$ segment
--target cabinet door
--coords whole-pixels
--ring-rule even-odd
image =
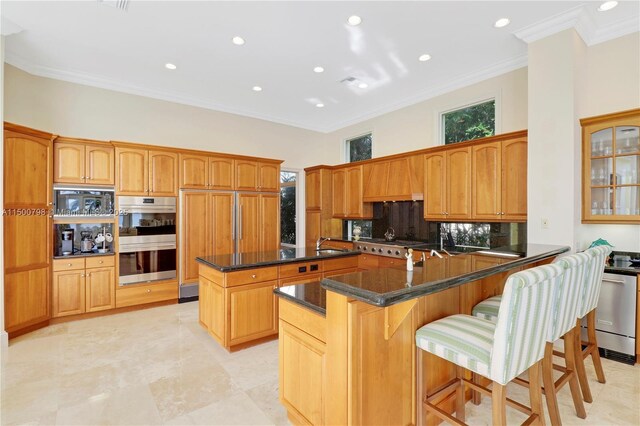
[[[149,194],[157,196],[176,196],[178,183],[178,156],[176,153],[161,151],[149,151]]]
[[[260,251],[269,251],[278,250],[280,247],[280,199],[279,194],[260,194],[260,222],[259,226],[260,234]]]
[[[443,219],[447,216],[445,215],[446,207],[446,152],[442,151],[433,154],[425,155],[425,163],[424,167],[425,171],[424,204],[424,215],[425,219]]]
[[[5,318],[5,330],[10,333],[30,325],[39,323],[49,319],[49,306],[50,268],[39,268],[10,273],[5,273],[4,278],[5,304],[4,310]]]
[[[276,299],[273,292],[277,285],[277,281],[269,281],[260,283],[227,288],[227,307],[229,314],[229,334],[228,344],[233,345],[272,335],[277,333],[277,314]]]
[[[148,169],[148,151],[144,149],[138,149],[117,147],[115,151],[116,153],[116,190],[118,195],[148,195],[148,180],[149,176]]]
[[[210,208],[211,214],[206,217],[212,228],[211,240],[208,244],[209,254],[215,255],[224,254],[232,254],[234,251],[234,239],[233,218],[235,198],[233,193],[210,194]]]
[[[258,189],[258,163],[254,161],[242,160],[236,160],[236,190],[255,191]]]
[[[187,192],[183,193],[181,218],[182,224],[180,239],[183,240],[181,246],[183,251],[181,272],[182,274],[182,283],[193,282],[198,279],[198,264],[194,258],[199,257],[206,256],[211,254],[211,234],[210,236],[212,221],[211,214],[208,208],[210,195],[205,192]]]
[[[315,170],[306,173],[305,182],[305,204],[306,210],[320,210],[322,206],[321,203],[321,194],[322,190],[321,185],[321,174],[320,170]]]
[[[305,243],[306,247],[314,247],[318,239],[321,235],[321,211],[306,211],[305,234]]]
[[[4,266],[6,272],[12,272],[32,268],[36,268],[49,267],[51,260],[51,234],[53,229],[50,218],[46,215],[38,215],[24,216],[8,215],[4,217],[4,242],[5,246],[4,257]]]
[[[239,194],[238,199],[238,249],[238,253],[256,252],[260,250],[259,245],[260,235],[259,224],[260,220],[259,215],[259,194]]]
[[[225,314],[224,289],[213,282],[201,276],[199,282],[199,319],[200,323],[208,332],[215,339],[222,345],[226,347],[225,338]]]
[[[179,154],[179,187],[183,189],[206,189],[209,184],[209,161],[208,157],[198,155],[184,154]]]
[[[103,268],[94,268],[86,270],[86,312],[100,311],[115,308],[115,271],[114,267],[107,267]]]
[[[115,166],[114,155],[114,149],[109,146],[87,145],[85,147],[85,158],[84,158],[86,174],[86,183],[105,185],[114,185],[115,179],[115,175],[114,170]]]
[[[325,344],[284,321],[280,321],[279,351],[280,361],[279,366],[280,388],[280,400],[290,410],[294,410],[310,424],[319,425],[325,424],[325,397],[326,391],[325,380],[327,376],[326,367]]]
[[[346,217],[347,210],[346,207],[346,169],[339,169],[332,172],[332,211],[334,217]]]
[[[85,173],[85,145],[81,143],[59,142],[54,144],[54,183],[85,183],[86,174]]]
[[[75,270],[77,271],[53,272],[52,301],[52,317],[57,317],[80,314],[85,312],[85,270]]]
[[[198,281],[199,286],[198,291],[198,297],[199,321],[202,326],[207,330],[209,330],[211,322],[212,309],[211,300],[211,294],[210,296],[212,282],[209,280],[201,276]]]
[[[502,187],[501,178],[501,142],[490,143],[472,147],[472,195],[472,218],[477,219],[498,220],[502,219],[501,198]]]
[[[502,219],[510,221],[525,221],[527,217],[527,140],[525,138],[517,140],[505,141],[502,144],[502,155],[501,159],[502,167],[502,192],[501,196],[502,202],[501,209],[502,215]]]
[[[383,162],[377,162],[370,165],[371,169],[371,173],[369,175],[368,181],[364,190],[363,198],[364,200],[371,199],[374,201],[379,201],[387,196],[387,183],[390,177],[389,174],[390,161],[385,161]]]
[[[259,182],[258,189],[263,192],[280,192],[280,165],[271,163],[258,163],[259,169]]]
[[[49,208],[52,191],[52,174],[51,169],[52,158],[51,154],[52,144],[50,140],[21,134],[11,131],[4,131],[4,208]]]
[[[221,157],[209,157],[209,184],[211,189],[224,190],[230,190],[234,189],[235,163],[233,159]]]
[[[347,217],[352,217],[356,218],[365,217],[363,202],[363,186],[362,167],[358,166],[347,169],[347,189],[346,193],[347,213]]]
[[[471,152],[470,148],[460,148],[447,151],[446,178],[447,176],[447,210],[445,211],[447,219],[469,219],[471,216]]]

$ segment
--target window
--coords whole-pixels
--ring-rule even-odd
[[[372,158],[372,133],[367,134],[354,138],[346,140],[346,162],[353,162],[358,161],[367,160]]]
[[[441,114],[441,125],[442,139],[444,144],[450,144],[483,137],[495,135],[495,111],[496,103],[494,98],[490,100],[482,102],[447,112]]]
[[[297,172],[281,171],[280,182],[281,180],[280,188],[281,216],[281,244],[287,246],[296,246],[296,196]]]

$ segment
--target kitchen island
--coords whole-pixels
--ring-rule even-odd
[[[199,322],[213,338],[229,351],[233,351],[278,337],[278,301],[273,293],[273,289],[281,286],[320,280],[331,275],[348,273],[357,270],[357,259],[359,252],[329,249],[317,250],[313,248],[296,248],[236,254],[207,256],[195,258],[199,264]]]
[[[455,376],[455,366],[440,358],[425,353],[422,365],[416,365],[415,332],[419,327],[443,317],[459,313],[470,314],[473,306],[485,298],[502,293],[507,277],[514,272],[551,262],[557,255],[568,251],[569,247],[530,244],[442,258],[430,258],[412,272],[399,268],[377,269],[326,278],[317,283],[279,288],[275,291],[280,298],[280,399],[287,409],[290,421],[295,424],[438,424],[439,420],[426,414],[417,404],[417,395],[431,394],[449,384]],[[432,401],[447,412],[454,412],[454,392]]]

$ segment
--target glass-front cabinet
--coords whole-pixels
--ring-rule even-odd
[[[640,109],[583,119],[581,120],[583,145],[583,198],[582,219],[584,223],[596,222],[601,223],[640,223]]]

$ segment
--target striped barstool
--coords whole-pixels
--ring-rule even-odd
[[[445,421],[457,424],[464,423],[465,385],[481,393],[491,395],[492,399],[493,424],[506,425],[506,403],[530,416],[526,421],[544,423],[544,418],[541,397],[539,362],[544,356],[546,339],[552,318],[552,305],[555,288],[564,279],[565,269],[561,266],[552,264],[533,268],[513,274],[507,279],[498,316],[496,323],[468,315],[455,315],[432,322],[420,328],[416,333],[417,357],[418,366],[422,364],[423,350],[450,361],[458,366],[456,378],[452,383],[432,395],[422,395],[422,390],[418,392],[418,406],[424,405],[427,411]],[[529,388],[530,408],[506,398],[506,384],[529,369],[530,384]],[[456,419],[430,402],[446,393],[451,393],[456,388]],[[492,380],[493,384],[491,390],[465,378],[463,368]],[[419,381],[419,390],[424,386]]]
[[[596,336],[595,325],[596,307],[598,303],[605,265],[605,261],[613,249],[609,246],[598,246],[586,250],[584,253],[590,256],[590,260],[581,301],[578,311],[578,319],[576,324],[575,333],[576,346],[580,349],[582,344],[586,347],[578,352],[576,359],[576,365],[578,377],[584,400],[589,403],[593,401],[585,370],[584,359],[591,355],[595,370],[598,382],[605,383],[606,381],[600,357]],[[581,342],[580,329],[582,319],[586,317],[587,326],[587,342]]]

